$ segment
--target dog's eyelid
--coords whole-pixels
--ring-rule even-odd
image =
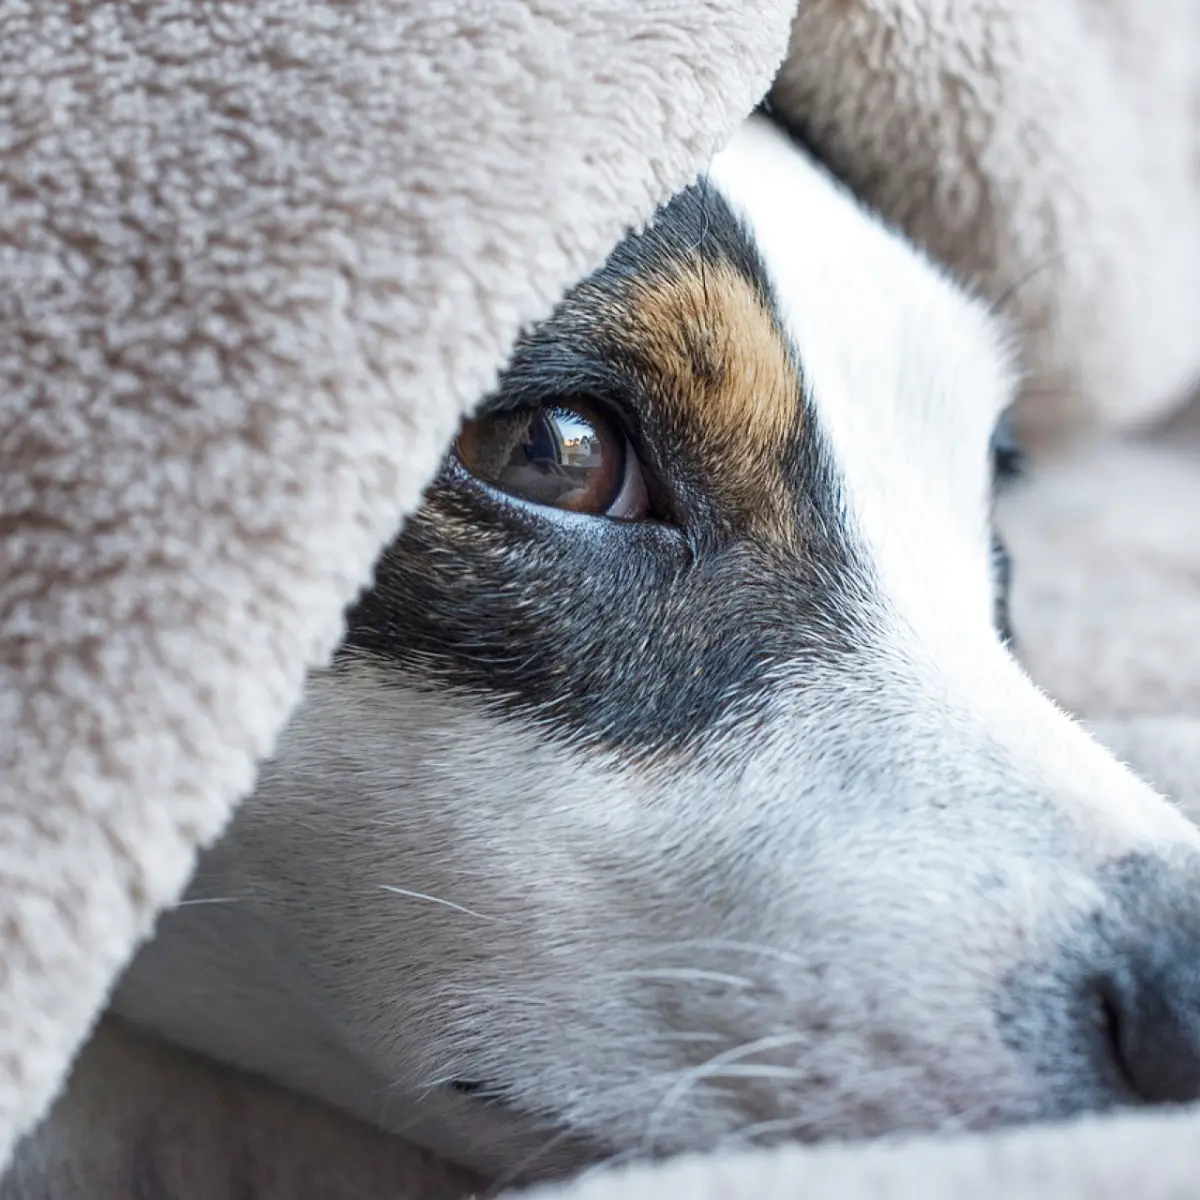
[[[474,419],[493,417],[524,410],[560,408],[583,402],[603,412],[624,434],[635,447],[640,449],[643,436],[637,401],[627,388],[617,385],[611,380],[585,376],[578,378],[566,378],[533,386],[524,383],[504,387],[484,399],[470,415]]]
[[[484,399],[466,419],[475,420],[493,418],[527,410],[569,408],[582,402],[604,414],[625,438],[642,463],[654,460],[653,449],[648,443],[635,400],[626,390],[609,387],[563,386],[543,389],[522,388],[504,389]]]

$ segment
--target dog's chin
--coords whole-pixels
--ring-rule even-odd
[[[857,1142],[898,1136],[978,1132],[1105,1111],[1136,1102],[1118,1077],[1105,1070],[1103,1057],[1069,1031],[1057,1031],[1055,1048],[1028,1054],[1005,1044],[1021,1041],[1040,1020],[1035,1005],[1063,1007],[1058,996],[1043,997],[1033,986],[1015,987],[1012,1020],[975,1019],[984,1006],[966,1004],[960,997],[922,1025],[901,1000],[890,1010],[886,994],[862,1004],[856,1021],[816,1015],[802,1034],[799,1020],[785,1031],[781,1017],[735,1007],[719,1022],[679,1003],[672,1025],[643,1024],[635,1039],[628,1036],[646,1010],[636,1005],[599,1037],[566,1003],[553,1041],[543,1041],[531,1027],[509,1042],[509,1054],[491,1056],[492,1076],[453,1080],[432,1092],[399,1097],[388,1127],[494,1179],[527,1184],[587,1168],[696,1153],[763,1148],[789,1143]],[[498,1003],[490,1019],[484,991],[474,1021],[516,1031],[513,1015]],[[455,1029],[431,1030],[430,1041],[458,1042]],[[396,1046],[398,1070],[416,1051]],[[729,964],[711,962],[713,976]]]

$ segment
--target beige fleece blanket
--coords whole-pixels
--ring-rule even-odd
[[[775,98],[862,193],[1013,317],[1029,374],[1024,421],[1041,435],[1140,421],[1179,406],[1200,371],[1200,10],[1194,1],[808,0],[795,21],[792,0],[112,0],[0,0],[0,1156],[45,1113],[133,947],[185,885],[197,848],[217,835],[298,698],[304,674],[337,643],[341,614],[432,472],[460,414],[489,386],[515,336],[696,170],[780,72]],[[1099,732],[1182,795],[1200,780],[1196,651],[1178,621],[1197,623],[1196,463],[1176,430],[1173,444],[1093,451],[1018,501],[1031,585],[1019,602],[1034,673],[1089,717],[1114,719]],[[994,1173],[1020,1194],[1174,1196],[1200,1192],[1192,1154],[1200,1129],[1190,1118],[1152,1118],[987,1139],[678,1164],[673,1194],[976,1194]],[[652,1172],[583,1181],[580,1194],[629,1195],[667,1185]],[[390,1149],[387,1189],[354,1194],[402,1194]],[[1177,513],[1165,531],[1135,513]]]

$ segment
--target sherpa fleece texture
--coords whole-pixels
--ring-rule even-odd
[[[1200,4],[1193,0],[953,0],[805,0],[793,30],[790,54],[775,90],[776,101],[796,117],[835,168],[857,191],[1012,316],[1022,338],[1024,364],[1030,375],[1022,417],[1026,429],[1043,439],[1059,438],[1094,416],[1109,424],[1133,425],[1160,416],[1200,379]]]
[[[185,884],[197,848],[218,833],[298,697],[305,670],[328,656],[341,630],[341,614],[432,472],[459,416],[487,389],[522,323],[536,319],[695,170],[761,96],[788,50],[774,100],[863,193],[1013,317],[1030,373],[1024,416],[1038,430],[1142,419],[1178,405],[1200,364],[1200,189],[1196,180],[1200,15],[1194,1],[996,0],[807,0],[788,45],[791,0],[126,0],[0,0],[0,1158],[45,1110],[123,963]],[[765,1157],[760,1163],[682,1164],[716,1194],[787,1194],[801,1179],[838,1181],[838,1194],[901,1195],[929,1170],[973,1195],[996,1161],[1049,1164],[1083,1196],[1098,1156],[1050,1132],[953,1145]],[[1172,1196],[1168,1164],[1200,1131],[1165,1118],[1096,1135],[1110,1155],[1145,1135],[1160,1185],[1139,1170],[1138,1195]],[[1191,753],[1188,728],[1151,722],[1115,735]],[[1131,680],[1113,668],[1104,685],[1139,712]]]
[[[306,668],[325,660],[339,638],[342,614],[434,469],[461,413],[489,387],[522,323],[544,316],[570,283],[599,264],[627,227],[684,184],[766,89],[787,39],[787,4],[598,0],[478,5],[464,0],[156,0],[95,4],[64,0],[3,0],[0,13],[0,938],[0,1156],[43,1110],[136,941],[185,884],[198,846],[218,833],[299,695]]]

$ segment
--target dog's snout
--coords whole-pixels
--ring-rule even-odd
[[[1140,862],[1136,869],[1122,871],[1113,909],[1102,923],[1101,971],[1090,983],[1105,1019],[1107,1049],[1129,1088],[1143,1104],[1177,1103],[1200,1099],[1200,872],[1150,871]]]
[[[1131,1090],[1143,1103],[1176,1103],[1200,1099],[1200,933],[1195,929],[1162,932],[1147,944],[1128,948],[1096,983],[1097,997],[1105,1017],[1109,1050]]]

